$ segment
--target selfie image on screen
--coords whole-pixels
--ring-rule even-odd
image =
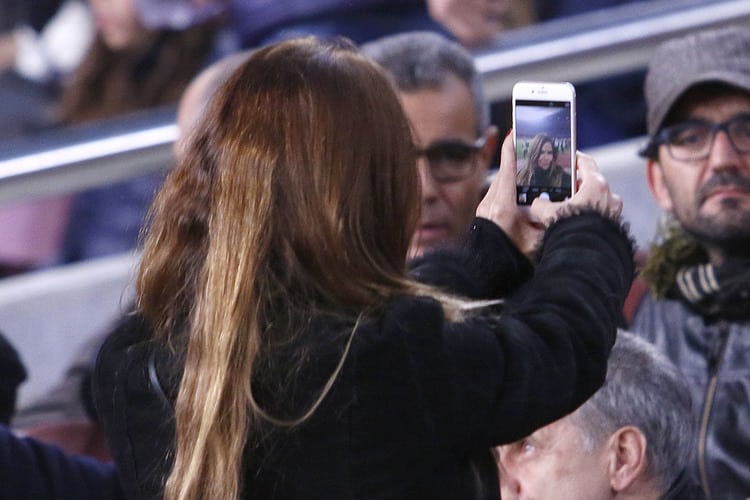
[[[554,201],[561,201],[571,196],[571,115],[569,102],[555,101],[542,102],[518,100],[516,104],[516,142],[517,174],[516,179],[518,203],[529,204],[538,196]]]

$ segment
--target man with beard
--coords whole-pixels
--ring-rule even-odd
[[[720,499],[744,499],[750,496],[750,27],[731,27],[692,34],[666,43],[654,53],[645,83],[650,141],[641,154],[647,158],[647,180],[652,193],[668,218],[641,274],[649,289],[637,307],[631,328],[654,343],[685,372],[693,392],[694,414],[699,426],[694,477],[697,498]]]

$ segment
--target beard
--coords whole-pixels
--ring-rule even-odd
[[[750,209],[747,202],[735,197],[725,198],[720,202],[720,212],[708,215],[701,214],[700,209],[714,188],[725,186],[737,187],[743,190],[750,198],[750,180],[735,173],[729,172],[720,172],[715,175],[704,184],[698,192],[695,209],[691,217],[675,211],[675,217],[685,230],[699,242],[702,246],[716,248],[727,254],[735,254],[750,255]]]

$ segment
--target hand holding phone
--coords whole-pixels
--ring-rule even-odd
[[[562,214],[568,212],[565,206],[576,206],[584,208],[592,208],[610,217],[618,217],[621,213],[623,205],[621,197],[610,190],[607,180],[600,172],[596,163],[592,157],[579,152],[577,156],[576,167],[579,183],[577,191],[571,198],[563,203],[536,202],[530,208],[532,220],[543,221],[548,225],[558,218]]]
[[[545,228],[543,218],[533,216],[528,207],[518,205],[515,200],[515,187],[516,165],[514,152],[513,137],[507,136],[501,147],[499,168],[490,185],[486,194],[480,202],[476,212],[477,216],[493,221],[502,229],[520,251],[530,259],[534,257]]]
[[[578,191],[570,201],[570,204],[585,207],[594,207],[601,212],[612,217],[618,217],[621,213],[623,205],[621,197],[617,194],[611,191],[608,182],[602,174],[593,158],[583,153],[578,153],[577,162],[577,169],[579,181]]]
[[[530,205],[536,197],[553,201],[562,201],[571,197],[576,191],[576,129],[575,90],[572,84],[565,82],[519,82],[514,85],[512,97],[513,107],[513,129],[517,168],[516,179],[516,203],[522,205]]]

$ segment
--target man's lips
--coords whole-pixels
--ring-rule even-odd
[[[750,195],[750,180],[736,173],[722,172],[709,179],[702,187],[699,192],[699,200],[701,204],[713,197],[722,197],[745,196]]]
[[[702,198],[703,203],[704,202],[712,198],[727,197],[725,198],[731,197],[746,196],[750,195],[750,191],[739,186],[731,185],[724,186],[719,186],[714,188],[707,191]]]
[[[420,224],[417,229],[420,239],[433,239],[445,237],[448,234],[449,230],[448,226],[445,224],[433,223],[427,223],[425,224]]]

